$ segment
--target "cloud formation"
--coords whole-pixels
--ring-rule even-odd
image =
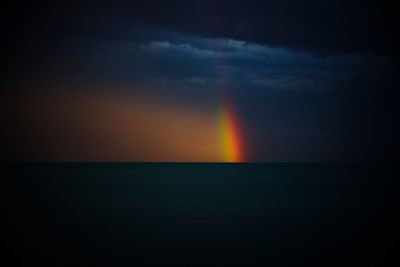
[[[381,66],[385,64],[383,59],[369,55],[357,54],[352,54],[320,57],[303,51],[297,51],[255,43],[227,38],[206,38],[201,36],[185,34],[174,32],[167,34],[163,32],[154,32],[153,35],[147,33],[146,37],[139,40],[136,44],[137,48],[153,66],[148,67],[155,77],[163,77],[164,81],[173,82],[187,81],[189,86],[196,86],[203,87],[206,83],[209,88],[218,86],[228,78],[233,87],[249,90],[256,90],[313,91],[318,92],[330,90],[349,90],[348,84],[353,82],[355,76],[369,76],[377,66]]]

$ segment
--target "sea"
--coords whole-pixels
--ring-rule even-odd
[[[394,260],[399,260],[397,255],[399,242],[399,187],[392,167],[384,164],[333,163],[90,163],[3,163],[1,231],[7,256],[14,266],[154,266],[359,266],[385,266]]]

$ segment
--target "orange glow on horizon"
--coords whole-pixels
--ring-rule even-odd
[[[2,119],[14,127],[7,127],[7,133],[10,150],[18,152],[15,156],[16,160],[33,161],[63,161],[84,162],[88,161],[111,162],[240,162],[246,161],[239,119],[232,106],[224,101],[217,111],[211,106],[196,106],[135,94],[127,91],[98,87],[75,87],[67,85],[62,86],[56,83],[33,86],[30,90],[17,90],[2,96],[1,115]]]

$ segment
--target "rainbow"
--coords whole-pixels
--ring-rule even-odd
[[[223,100],[218,106],[218,121],[219,141],[221,145],[222,159],[225,162],[243,162],[247,161],[246,156],[245,158],[243,139],[238,116],[235,111],[232,104],[228,100],[224,88],[222,88],[222,92],[218,97]],[[225,86],[228,86],[229,76],[229,72],[226,71],[222,56],[218,56],[216,59],[216,66],[221,78],[224,82]],[[220,48],[216,46],[215,50],[218,52]]]
[[[238,117],[235,112],[232,106],[226,102],[219,106],[218,115],[218,121],[220,137],[222,156],[224,162],[242,162],[246,161],[244,153],[243,144]]]

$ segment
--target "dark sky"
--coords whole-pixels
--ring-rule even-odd
[[[108,39],[130,39],[129,31],[134,27],[170,28],[182,32],[194,33],[209,37],[222,37],[264,43],[296,49],[307,49],[319,52],[377,51],[384,52],[395,48],[393,33],[398,29],[399,21],[398,17],[399,5],[394,1],[352,0],[329,0],[325,1],[309,0],[295,1],[291,0],[211,1],[213,0],[193,1],[176,0],[166,1],[153,0],[143,1],[118,0],[114,1],[99,0],[95,1],[42,1],[9,1],[15,3],[9,14],[12,26],[22,28],[25,35],[45,34],[55,38],[74,36],[96,37]]]
[[[399,5],[394,1],[329,0],[325,1],[254,0],[238,1],[185,1],[181,0],[163,1],[81,1],[9,1],[3,21],[3,63],[7,69],[3,80],[6,90],[4,101],[12,99],[21,104],[4,111],[18,115],[5,117],[10,126],[4,126],[5,141],[12,145],[4,157],[40,160],[64,159],[74,160],[74,153],[56,149],[55,143],[44,141],[60,125],[48,119],[27,117],[29,102],[23,93],[45,87],[45,92],[59,90],[62,94],[71,90],[85,91],[85,97],[99,89],[81,89],[100,87],[112,96],[117,92],[126,91],[133,95],[132,99],[150,99],[145,103],[160,103],[174,119],[176,114],[202,110],[204,116],[220,105],[221,99],[229,99],[240,119],[243,137],[248,161],[342,161],[386,159],[397,142],[395,116],[398,112],[394,100],[398,93],[398,45],[396,33],[399,28]],[[144,148],[135,151],[133,147],[130,156],[110,156],[106,151],[100,159],[151,160],[151,153]],[[69,134],[68,129],[58,137],[61,142],[80,144],[91,138],[89,132]],[[134,139],[140,139],[139,129],[145,129],[152,119],[135,115],[136,121],[128,123]],[[43,143],[32,154],[31,143],[38,140]],[[179,136],[201,137],[185,134],[189,130],[178,127]],[[104,126],[90,128],[90,132],[104,131]],[[117,132],[101,138],[119,139]],[[172,153],[167,160],[182,161]],[[101,120],[100,112],[93,114],[93,120]],[[56,110],[43,105],[43,112]],[[165,149],[148,145],[147,150]],[[103,111],[115,112],[108,105]],[[75,154],[83,154],[78,145]],[[82,160],[94,160],[89,154]],[[62,116],[53,118],[57,121],[67,118]],[[73,119],[70,128],[78,127]],[[139,105],[135,100],[130,105]],[[165,107],[176,106],[173,110]]]

